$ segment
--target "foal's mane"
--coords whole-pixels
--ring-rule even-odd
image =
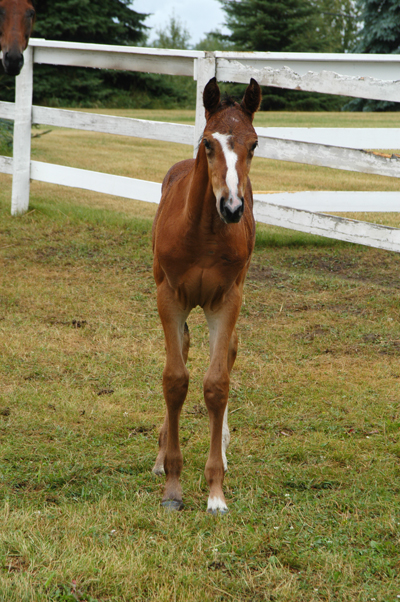
[[[223,96],[221,104],[221,108],[225,108],[227,107],[234,106],[237,102],[238,104],[238,100],[226,92],[225,92]]]

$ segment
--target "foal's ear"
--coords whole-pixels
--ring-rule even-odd
[[[220,91],[217,82],[216,77],[212,77],[207,84],[204,89],[203,94],[203,103],[205,108],[206,114],[206,119],[210,115],[216,111],[220,104]]]
[[[241,104],[242,109],[249,114],[252,121],[255,112],[259,109],[261,102],[262,97],[261,94],[261,89],[257,81],[253,78],[251,78],[250,83],[246,90],[243,98]]]

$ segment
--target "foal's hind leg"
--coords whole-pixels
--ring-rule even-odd
[[[155,464],[153,468],[153,473],[159,476],[165,474],[164,465],[164,461],[166,452],[167,444],[168,422],[168,409],[166,409],[166,413],[164,421],[159,434],[159,450]],[[188,355],[190,344],[190,338],[189,329],[187,323],[185,322],[183,335],[182,340],[182,354],[185,365],[187,363]]]
[[[222,436],[222,454],[224,469],[225,473],[228,469],[228,465],[226,455],[226,450],[229,444],[230,440],[230,433],[228,423],[228,403],[225,409],[223,421]],[[228,370],[229,374],[230,374],[235,361],[237,355],[238,341],[237,333],[235,327],[234,329],[231,338],[228,351]]]

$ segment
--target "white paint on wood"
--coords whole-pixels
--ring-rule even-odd
[[[152,182],[125,177],[58,165],[49,164],[36,161],[31,161],[31,179],[39,181],[71,187],[81,188],[87,190],[143,201],[154,203],[159,203],[161,196],[161,184]]]
[[[400,149],[400,128],[315,128],[311,127],[307,128],[295,127],[257,127],[256,131],[259,136],[319,144],[355,149]]]
[[[67,128],[80,129],[117,135],[145,138],[192,145],[193,141],[193,134],[194,126],[189,125],[128,118],[96,114],[43,107],[33,106],[32,115],[33,123]]]
[[[73,49],[64,47],[54,48],[37,47],[35,50],[35,62],[43,64],[68,65],[68,66],[111,69],[118,70],[188,76],[193,77],[194,73],[194,58],[182,56],[155,56],[149,53],[144,54],[128,53],[122,51],[113,53],[108,50],[90,50],[86,49],[77,51]]]
[[[282,88],[341,95],[371,99],[399,102],[400,96],[400,81],[395,81],[375,79],[370,77],[341,75],[337,73],[323,70],[319,72],[310,71],[302,75],[285,66],[278,69],[267,67],[260,68],[241,63],[237,60],[228,60],[220,57],[217,62],[217,78],[221,81],[233,81],[241,83],[248,83],[251,77],[255,78],[259,84]]]
[[[393,228],[349,219],[275,205],[255,200],[254,205],[254,214],[256,221],[268,224],[336,239],[392,251],[400,252],[400,229]]]
[[[385,156],[362,150],[343,148],[325,145],[262,137],[261,135],[256,151],[256,155],[261,157],[279,160],[333,168],[337,169],[395,177],[400,177],[400,158],[395,155]]]
[[[30,180],[31,124],[33,82],[33,54],[32,50],[29,46],[24,54],[24,66],[20,74],[16,79],[16,97],[14,126],[13,149],[13,172],[12,193],[11,214],[16,215],[23,214],[28,210],[29,204]]]
[[[283,206],[311,211],[322,212],[353,212],[394,212],[398,213],[400,210],[400,192],[350,191],[313,191],[291,192],[283,192],[263,194],[256,191],[253,196],[258,201],[270,204]]]
[[[319,73],[323,70],[331,71],[342,75],[370,77],[383,80],[399,80],[400,55],[368,54],[357,54],[349,53],[345,54],[329,53],[306,53],[284,52],[227,52],[215,51],[217,61],[222,58],[226,60],[237,60],[248,66],[259,69],[266,67],[277,69],[288,67],[300,75],[304,75],[311,71]]]
[[[0,101],[0,118],[13,120],[15,116],[15,104],[10,102]]]
[[[0,156],[0,173],[3,173],[12,175],[13,173],[13,161],[12,157]]]

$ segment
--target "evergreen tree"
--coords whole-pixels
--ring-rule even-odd
[[[37,16],[33,36],[54,40],[89,43],[125,45],[137,45],[145,41],[147,28],[143,23],[147,15],[139,13],[130,8],[131,0],[84,0],[36,0],[35,4]]]
[[[231,35],[219,35],[220,39],[232,44],[235,50],[282,52],[342,52],[350,48],[357,29],[352,0],[219,0],[226,14],[226,26],[231,30]],[[263,91],[262,110],[335,110],[340,108],[345,101],[340,97],[266,87]]]
[[[157,48],[174,49],[190,49],[190,32],[182,21],[172,13],[166,26],[162,29],[156,29],[156,38],[151,45]],[[171,104],[172,99],[187,107],[194,108],[196,95],[196,84],[192,78],[178,76],[166,75],[162,77],[164,86],[169,86],[170,90],[170,94],[164,93],[164,102]]]
[[[231,31],[231,35],[225,36],[238,50],[267,51],[279,52],[284,51],[300,52],[317,51],[318,41],[316,36],[310,41],[305,34],[309,28],[314,16],[312,4],[303,0],[220,0],[227,17],[226,25]]]
[[[360,3],[362,7],[361,18],[363,22],[363,27],[360,33],[360,39],[354,51],[358,53],[385,54],[396,54],[400,53],[400,4],[399,0],[364,0]]]
[[[362,9],[361,16],[363,23],[363,27],[359,34],[359,41],[353,52],[369,54],[400,54],[400,4],[399,0],[359,0],[359,4]],[[396,111],[400,110],[400,104],[391,102],[362,99],[351,100],[345,108],[349,110],[358,111],[385,111],[389,110]]]
[[[356,43],[359,27],[360,11],[354,0],[310,0],[315,12],[315,30],[318,35],[320,52],[344,53],[352,50]]]
[[[228,51],[234,49],[231,41],[218,30],[217,30],[206,33],[205,35],[198,43],[195,47],[196,50],[211,51]]]
[[[178,49],[188,49],[190,46],[190,33],[184,24],[173,13],[167,25],[164,29],[156,29],[157,38],[152,44],[155,48]]]

